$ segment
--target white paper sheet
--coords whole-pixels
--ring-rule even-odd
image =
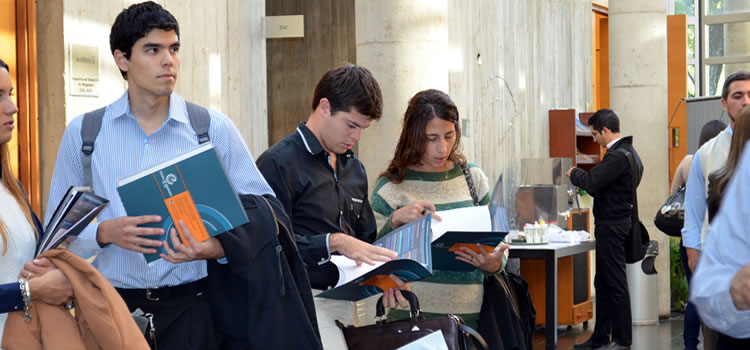
[[[384,264],[384,262],[375,262],[375,265],[370,265],[364,262],[359,266],[357,266],[355,261],[344,256],[340,255],[332,255],[331,260],[337,267],[339,271],[339,279],[335,287],[338,287],[351,281],[352,280],[369,272]]]
[[[438,330],[414,341],[397,349],[398,350],[449,350],[443,334],[441,330]]]
[[[470,207],[460,208],[442,211],[438,211],[434,213],[440,217],[443,221],[438,221],[433,218],[431,224],[431,228],[433,233],[432,240],[433,242],[442,236],[445,232],[452,231],[491,231],[492,229],[490,214],[489,210],[487,206],[474,206]]]

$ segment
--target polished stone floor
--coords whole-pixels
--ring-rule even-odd
[[[683,315],[680,313],[673,313],[670,318],[660,320],[659,325],[649,326],[633,326],[633,341],[632,350],[683,350],[683,344],[682,334],[683,324]],[[574,327],[558,327],[558,349],[572,349],[574,344],[586,341],[591,335],[593,328],[593,319],[589,324],[588,330],[584,328],[581,324]],[[543,328],[539,327],[536,331],[534,341],[534,350],[545,350]]]

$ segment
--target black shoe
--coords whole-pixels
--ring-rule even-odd
[[[597,348],[597,350],[629,350],[631,349],[630,345],[624,346],[626,345],[620,345],[614,341],[612,341],[612,342],[608,344],[601,347]]]
[[[579,350],[590,350],[597,349],[608,344],[604,343],[600,343],[594,342],[590,337],[590,339],[583,343],[577,344],[574,345],[574,349]]]

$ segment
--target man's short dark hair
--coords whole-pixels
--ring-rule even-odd
[[[331,106],[331,114],[341,111],[348,112],[353,108],[361,114],[366,116],[371,120],[379,120],[382,113],[382,94],[378,83],[369,70],[363,67],[351,64],[347,64],[333,69],[325,73],[317,84],[313,94],[312,107],[314,111],[318,106],[321,98],[327,98]]]
[[[750,80],[750,72],[744,71],[738,71],[729,75],[725,80],[723,85],[722,94],[722,99],[727,100],[729,93],[729,87],[731,83],[737,81]]]
[[[619,118],[612,109],[599,109],[594,115],[589,118],[588,123],[595,130],[601,133],[604,127],[605,127],[615,134],[620,132]]]
[[[9,72],[10,72],[9,67],[1,58],[0,61],[0,68],[4,69]]]
[[[118,50],[124,53],[125,57],[129,59],[135,42],[149,34],[154,29],[160,29],[166,31],[174,31],[179,38],[179,26],[174,16],[160,5],[151,1],[135,4],[124,10],[118,15],[111,29],[110,36],[110,48],[112,53]],[[122,76],[127,80],[127,72],[121,71]]]

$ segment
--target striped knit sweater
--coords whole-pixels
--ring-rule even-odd
[[[377,180],[370,200],[377,222],[379,237],[391,231],[391,214],[396,210],[418,200],[426,200],[432,202],[438,211],[471,206],[473,202],[464,173],[459,165],[445,172],[420,172],[407,169],[404,182],[396,185],[383,176]],[[432,275],[422,280],[410,283],[411,290],[419,297],[420,305],[426,316],[442,316],[451,313],[461,316],[469,326],[476,329],[482,302],[484,273],[480,268],[469,272],[461,272],[434,270]],[[487,205],[489,201],[489,187],[487,177],[478,166],[468,163],[469,170],[481,205]],[[392,310],[388,316],[389,321],[408,318],[408,312],[404,310]],[[503,267],[507,259],[503,258]]]

